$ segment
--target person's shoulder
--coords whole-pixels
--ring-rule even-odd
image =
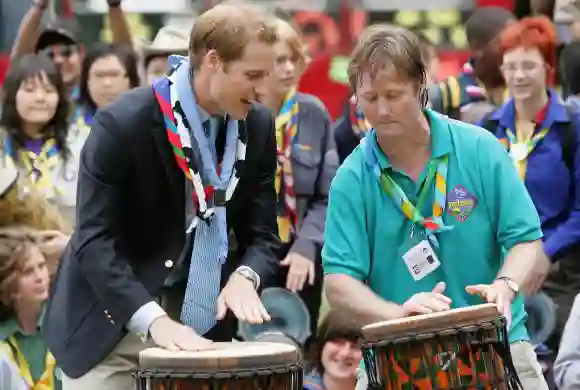
[[[363,181],[364,176],[368,174],[369,170],[366,165],[366,160],[364,146],[364,140],[348,156],[340,166],[331,184],[331,188],[337,190],[344,191],[351,194],[353,188],[359,187]]]
[[[261,104],[257,102],[253,104],[252,109],[248,113],[244,120],[247,125],[253,128],[255,127],[266,130],[270,129],[272,125],[274,118],[272,112],[268,108]]]
[[[322,101],[317,97],[313,95],[304,93],[297,93],[296,98],[301,110],[304,110],[309,112],[320,113],[325,115],[329,115],[326,107]]]
[[[498,143],[497,138],[488,130],[480,126],[461,121],[443,116],[442,115],[441,120],[447,123],[454,141],[462,143],[463,145],[472,144],[477,144],[481,142],[488,143]]]
[[[96,113],[93,127],[104,126],[109,132],[116,133],[126,133],[130,135],[136,133],[140,133],[147,129],[152,127],[157,117],[161,118],[160,109],[151,86],[144,86],[132,89],[122,94],[117,100],[101,109]]]

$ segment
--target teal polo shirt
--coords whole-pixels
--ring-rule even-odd
[[[464,288],[469,285],[488,284],[494,280],[502,265],[506,252],[519,243],[542,239],[542,233],[538,214],[504,147],[491,133],[478,127],[450,119],[430,110],[425,111],[431,127],[432,156],[417,182],[390,166],[388,158],[378,148],[374,131],[356,148],[339,169],[330,189],[324,244],[322,255],[325,274],[346,274],[358,280],[368,282],[369,287],[384,299],[401,305],[415,293],[431,291],[437,283],[442,281],[447,284],[445,294],[451,298],[453,309],[484,303],[482,298],[468,294]],[[432,166],[436,166],[439,158],[445,155],[449,157],[446,192],[446,209],[443,216],[444,224],[454,228],[436,235],[440,246],[435,251],[441,264],[437,269],[420,280],[415,281],[403,260],[403,254],[425,238],[424,233],[411,235],[411,224],[383,189],[367,162],[367,148],[377,148],[379,163],[402,189],[412,203],[416,204],[423,183]],[[510,342],[529,340],[525,326],[526,315],[523,305],[523,296],[518,296],[512,306],[512,326],[509,332]],[[421,208],[424,217],[431,217],[434,198],[434,185],[430,184]]]

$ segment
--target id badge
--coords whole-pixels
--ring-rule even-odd
[[[408,269],[411,275],[415,281],[419,281],[437,269],[441,265],[429,242],[426,240],[422,240],[403,255],[403,258]]]

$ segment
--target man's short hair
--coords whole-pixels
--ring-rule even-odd
[[[360,75],[365,72],[370,72],[371,77],[375,77],[377,73],[387,67],[393,67],[403,78],[423,84],[426,82],[426,69],[419,40],[415,34],[405,28],[388,25],[377,24],[369,27],[363,32],[352,53],[348,69],[348,74],[351,88],[355,91],[361,80]]]
[[[470,45],[484,45],[490,42],[500,34],[506,25],[516,20],[515,16],[506,9],[499,7],[484,7],[476,9],[465,23],[466,38]]]
[[[254,6],[243,4],[220,4],[208,10],[196,19],[190,35],[189,54],[193,68],[199,68],[202,59],[209,50],[215,50],[221,59],[226,63],[240,59],[243,55],[246,46],[253,40],[257,40],[266,44],[275,44],[278,40],[276,23],[274,17]]]

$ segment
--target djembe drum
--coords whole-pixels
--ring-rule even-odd
[[[179,351],[175,352],[159,348],[150,348],[141,352],[139,358],[140,369],[136,372],[137,390],[243,390],[247,389],[258,390],[303,390],[303,362],[296,347],[287,344],[262,342],[244,342],[242,343],[214,343],[214,349],[196,352]]]
[[[363,356],[370,390],[414,390],[449,389],[506,390],[522,388],[512,362],[507,335],[506,320],[500,315],[496,305],[486,304],[431,314],[408,317],[402,319],[372,324],[362,328],[365,339],[363,346]]]

